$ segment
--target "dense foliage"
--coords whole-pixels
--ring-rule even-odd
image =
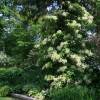
[[[86,59],[89,57],[93,56],[91,49],[90,51],[91,46],[86,42],[86,38],[87,36],[86,32],[90,30],[89,26],[90,27],[92,25],[93,21],[93,16],[92,16],[87,12],[85,8],[80,6],[79,4],[75,3],[66,2],[63,6],[62,4],[62,9],[55,10],[55,12],[50,15],[48,14],[41,19],[42,26],[41,33],[40,41],[36,42],[35,48],[32,50],[38,51],[37,55],[34,55],[34,57],[37,56],[37,65],[43,67],[40,69],[42,69],[44,74],[44,78],[47,82],[48,80],[50,84],[53,88],[58,86],[58,87],[63,85],[64,86],[71,83],[81,83],[81,82],[89,80],[88,75],[89,77],[89,72],[87,76],[86,72],[87,74],[89,67],[90,66],[86,63]],[[78,10],[79,8],[79,12]],[[73,14],[74,12],[74,16]]]
[[[95,10],[96,0],[2,0],[0,3],[0,62],[0,96],[4,96],[8,95],[13,92],[18,93],[24,94],[35,97],[41,100],[47,99],[54,100],[66,100],[66,98],[70,100],[95,100],[99,97],[100,87],[100,81],[98,77],[100,75],[99,64],[99,56],[95,50],[99,50],[95,44],[93,40],[91,42],[91,37],[95,38],[96,34],[96,28],[99,22],[98,17],[97,19]],[[98,6],[96,11],[99,11],[99,2],[97,2]]]

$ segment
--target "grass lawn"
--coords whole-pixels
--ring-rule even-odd
[[[0,100],[15,100],[9,97],[0,97]]]

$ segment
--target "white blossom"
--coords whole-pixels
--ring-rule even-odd
[[[54,15],[50,16],[52,15],[48,15],[46,16],[45,17],[45,18],[50,19],[57,20],[58,19],[57,16],[52,16]]]
[[[50,56],[53,61],[58,61],[59,60],[61,56],[55,51],[54,50]]]
[[[63,31],[59,30],[58,29],[57,34],[61,34],[62,32]]]
[[[42,42],[43,46],[44,45],[47,43],[48,39],[46,37]]]
[[[60,62],[64,64],[68,63],[67,62],[67,59],[64,59],[60,58],[59,61]]]
[[[80,28],[81,26],[81,24],[79,22],[78,24],[76,20],[71,21],[73,22],[68,22],[68,24],[67,25],[73,28],[77,27]]]
[[[62,16],[65,16],[65,18],[68,14],[68,12],[64,12],[63,11]]]
[[[48,53],[49,52],[53,51],[53,47],[49,47],[48,49]]]

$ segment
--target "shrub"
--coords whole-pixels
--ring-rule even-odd
[[[40,92],[41,91],[37,88],[35,87],[33,88],[28,91],[28,95],[30,96],[34,96]]]
[[[26,93],[32,89],[34,88],[33,84],[26,84],[28,85],[24,85],[22,89],[25,93]]]
[[[7,55],[3,52],[0,52],[0,67],[6,67],[4,66],[8,67],[6,66],[11,66],[13,62],[12,58]]]
[[[38,99],[36,100],[44,100],[45,96],[43,93],[44,92],[40,92],[36,94],[35,97],[36,98]]]
[[[20,84],[12,87],[14,93],[18,93],[22,94],[22,85]]]
[[[7,96],[10,94],[11,91],[11,88],[8,86],[6,85],[0,88],[0,96],[4,96],[2,97]]]
[[[22,73],[22,69],[16,67],[12,67],[10,68],[0,68],[0,82],[7,84],[13,85],[18,84],[21,82],[22,82],[22,76],[21,78]]]
[[[38,100],[44,100],[45,96],[45,91],[42,90],[42,91],[37,87],[38,88],[35,87],[33,88],[28,91],[28,95],[34,97]]]
[[[50,96],[49,100],[96,100],[95,92],[91,89],[89,90],[88,88],[84,87],[68,87],[64,88],[58,89],[51,91],[50,92],[49,96]]]

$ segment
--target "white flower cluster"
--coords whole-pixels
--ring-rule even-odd
[[[40,44],[37,44],[33,47],[38,48],[40,47]]]
[[[81,34],[77,34],[77,38],[80,38],[78,39],[82,38],[82,35]]]
[[[65,59],[61,58],[57,61],[63,64],[66,64],[67,63],[67,59]]]
[[[50,15],[46,15],[48,16],[45,16],[45,18],[50,19],[57,20],[58,19],[57,16]]]
[[[55,32],[52,36],[54,39],[56,36]]]
[[[49,47],[48,52],[48,58],[49,56],[52,60],[53,61],[55,62],[56,61],[60,63],[65,64],[67,63],[67,59],[62,58],[60,54],[58,54],[56,50],[55,52],[52,47]]]
[[[42,45],[46,45],[47,43],[47,42],[51,41],[50,37],[46,37],[48,38],[44,38],[44,39],[41,43]]]
[[[89,66],[88,65],[83,63],[82,61],[84,61],[84,57],[83,56],[79,56],[79,55],[74,54],[70,56],[72,57],[71,58],[75,61],[77,66],[78,66],[78,70],[82,71],[83,73],[84,69],[85,69]]]
[[[75,33],[78,33],[80,31],[77,29],[76,28]]]
[[[48,81],[55,79],[54,78],[54,76],[52,75],[45,75],[44,79]]]
[[[81,66],[82,62],[81,63],[82,57],[81,56],[74,54],[70,56],[75,62],[76,60],[76,64],[77,66]]]
[[[0,52],[0,60],[5,59],[3,58],[7,58],[7,56],[4,52]]]
[[[65,17],[68,16],[68,12],[63,12],[62,15],[63,16]]]
[[[58,29],[57,34],[62,34],[62,32],[63,31],[59,30]]]
[[[75,20],[71,21],[73,22],[68,22],[68,24],[66,24],[70,27],[75,28],[80,28],[81,26],[82,25]]]
[[[56,52],[58,51],[54,51],[49,55],[50,57],[53,61],[57,61],[60,60],[61,56]]]
[[[87,56],[92,56],[93,54],[90,50],[86,49],[88,50],[85,50],[85,54],[89,55]]]
[[[70,3],[69,5],[69,9],[73,9],[73,7]]]
[[[63,31],[59,30],[51,36],[54,38],[58,37],[57,36],[57,35],[61,35],[63,33],[61,32]]]
[[[93,20],[93,16],[87,14],[84,14],[83,18],[82,16],[82,20],[84,20],[88,21],[89,24],[92,24]]]
[[[83,13],[84,11],[84,17],[83,15],[82,20],[87,21],[90,25],[93,21],[93,17],[90,13],[89,15],[89,11],[88,13],[87,10],[83,7],[82,6]]]
[[[65,46],[69,45],[68,44],[68,42],[66,40],[65,42],[61,42],[59,47],[58,45],[57,48],[59,50],[60,50]]]
[[[9,64],[10,64],[11,58],[6,55],[5,53],[1,51],[0,54],[0,65],[6,66],[4,65]]]
[[[62,74],[64,75],[59,75],[59,76],[54,78],[54,81],[58,81],[65,82],[66,80],[66,74]]]
[[[83,64],[82,62],[82,68],[85,69],[89,67],[87,64]]]
[[[66,54],[70,53],[70,49],[68,48],[65,49],[65,54]]]
[[[44,45],[47,43],[48,39],[46,37],[42,42],[43,46]]]
[[[48,53],[52,52],[54,50],[53,47],[49,47],[48,49]]]

